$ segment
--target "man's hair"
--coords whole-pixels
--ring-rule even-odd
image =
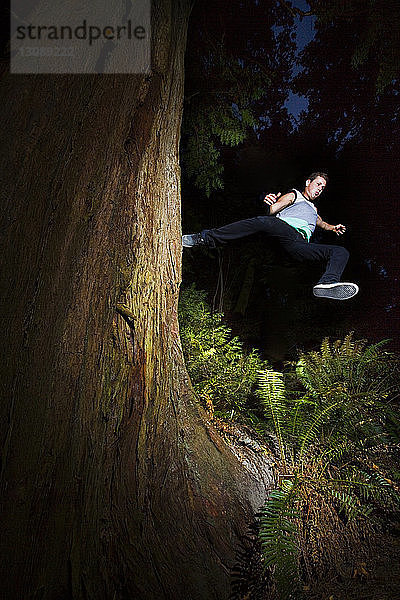
[[[306,178],[306,181],[309,180],[312,182],[314,180],[318,177],[323,177],[328,185],[329,180],[328,176],[326,173],[322,172],[314,172]]]

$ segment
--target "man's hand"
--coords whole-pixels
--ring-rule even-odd
[[[338,224],[334,226],[333,227],[332,231],[334,231],[337,235],[341,235],[345,233],[346,229],[346,227],[342,224]]]
[[[271,206],[272,205],[278,200],[281,195],[281,193],[276,194],[272,193],[268,193],[264,198],[264,202],[269,205]]]
[[[288,192],[282,196],[281,193],[275,194],[271,193],[267,194],[264,198],[264,202],[269,205],[269,216],[275,215],[281,211],[285,208],[291,205],[295,200],[296,196],[294,192]]]
[[[321,228],[325,230],[334,232],[337,235],[341,235],[345,233],[346,229],[346,227],[342,224],[332,225],[322,220],[322,219],[318,214],[317,217],[316,225]]]

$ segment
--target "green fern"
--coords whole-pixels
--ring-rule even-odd
[[[302,426],[298,428],[298,433],[297,437],[299,444],[298,459],[298,463],[301,464],[307,454],[310,450],[313,451],[318,439],[321,440],[321,435],[324,424],[331,413],[338,405],[338,403],[333,403],[314,413],[311,418],[305,419],[301,424]]]
[[[301,518],[296,508],[294,488],[291,481],[283,480],[279,489],[272,491],[260,513],[260,538],[265,567],[273,568],[274,577],[280,598],[285,599],[298,590],[299,584],[299,562],[300,554],[297,541],[297,533],[296,522]]]
[[[285,542],[298,550],[306,565],[312,564],[316,549],[306,532],[318,530],[321,537],[321,514],[326,514],[328,531],[332,527],[341,532],[337,539],[348,539],[343,545],[351,548],[351,539],[378,521],[389,508],[395,509],[400,503],[397,487],[385,474],[385,467],[380,468],[373,462],[379,454],[380,448],[389,448],[393,436],[392,431],[399,428],[399,412],[394,405],[388,407],[388,401],[393,397],[398,377],[395,357],[381,351],[385,341],[368,347],[364,340],[356,341],[350,333],[345,339],[331,343],[327,338],[322,341],[320,352],[303,353],[295,366],[295,374],[303,385],[306,393],[285,391],[283,374],[266,369],[259,375],[259,393],[267,420],[273,428],[278,441],[276,469],[279,474],[277,494],[268,499],[263,510],[270,518],[260,518],[260,539],[268,542],[265,560],[267,565],[275,564],[274,576],[282,598],[287,598],[287,593],[278,580],[281,573],[293,571],[293,554],[285,550]],[[306,529],[303,521],[296,517],[300,514],[310,514],[318,520],[318,526],[312,521]],[[276,531],[281,519],[282,523],[281,539]],[[328,553],[329,537],[327,533],[324,551]],[[284,488],[280,477],[290,479]],[[314,513],[314,505],[321,508]],[[330,553],[334,557],[336,551],[332,549]],[[275,535],[276,545],[271,543]]]
[[[370,515],[372,511],[372,507],[363,505],[361,505],[359,499],[355,495],[348,492],[342,489],[336,490],[331,489],[330,491],[332,498],[338,502],[338,511],[339,513],[343,512],[349,520],[353,520],[353,519],[366,517]]]
[[[285,410],[285,391],[282,374],[269,369],[265,369],[259,373],[259,389],[258,394],[264,406],[265,413],[266,417],[271,419],[273,424],[275,434],[279,445],[280,459],[283,465],[284,471],[286,474],[286,454],[284,440],[284,434],[282,430],[282,421],[286,419]]]
[[[265,567],[271,570],[280,598],[288,598],[301,588],[302,571],[299,566],[305,564],[310,572],[328,560],[330,569],[338,552],[344,554],[384,518],[391,511],[397,510],[400,504],[398,477],[385,458],[399,441],[400,427],[399,409],[393,402],[398,388],[398,363],[396,358],[383,350],[384,342],[368,346],[364,340],[354,340],[352,334],[333,342],[327,338],[322,341],[320,350],[302,354],[293,371],[286,376],[268,367],[254,351],[246,354],[240,341],[223,322],[222,315],[212,314],[205,300],[205,294],[192,287],[182,292],[180,307],[181,338],[186,362],[194,387],[200,398],[214,404],[217,414],[226,418],[239,417],[253,425],[260,434],[276,441],[275,455],[276,489],[268,497],[260,513],[259,532]],[[265,418],[248,408],[248,402],[258,378],[257,396]],[[285,380],[292,381],[292,390],[286,389]],[[317,534],[319,543],[312,542]],[[342,543],[340,552],[335,545]]]

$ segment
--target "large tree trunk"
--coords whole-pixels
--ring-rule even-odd
[[[151,75],[125,76],[7,76],[3,78],[3,163],[6,175],[3,187],[3,290],[1,337],[4,344],[2,425],[3,565],[2,581],[7,599],[186,599],[223,599],[229,596],[230,574],[239,544],[268,487],[268,469],[263,455],[249,449],[241,454],[223,441],[195,402],[183,363],[177,320],[177,305],[181,266],[178,147],[183,95],[183,59],[190,0],[160,0],[153,4],[153,69]]]

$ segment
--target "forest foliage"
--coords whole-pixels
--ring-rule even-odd
[[[382,530],[393,519],[400,506],[398,460],[400,436],[400,412],[397,400],[399,391],[398,358],[383,349],[385,343],[367,345],[365,341],[356,341],[350,333],[341,341],[323,340],[319,351],[304,353],[286,376],[272,370],[265,370],[260,376],[259,393],[270,427],[277,439],[275,469],[277,489],[268,498],[261,512],[260,535],[266,565],[273,566],[275,580],[281,597],[286,598],[301,588],[301,584],[319,577],[321,573],[340,573],[353,564],[356,557],[360,560],[376,533]]]
[[[282,99],[290,74],[290,65],[294,55],[294,43],[290,28],[294,19],[280,4],[265,1],[245,3],[235,0],[228,4],[219,0],[206,8],[199,3],[194,6],[188,38],[186,61],[185,102],[182,145],[182,163],[185,177],[192,181],[196,187],[208,196],[214,191],[224,188],[224,149],[240,145],[244,140],[264,127],[263,123],[282,117]],[[273,28],[278,24],[279,30]]]
[[[343,573],[357,558],[361,561],[374,537],[393,521],[400,505],[400,474],[398,470],[398,452],[400,440],[400,429],[398,357],[385,350],[385,341],[368,345],[365,340],[354,340],[352,332],[342,340],[331,341],[325,337],[318,350],[304,352],[282,372],[272,369],[254,349],[247,350],[224,322],[222,314],[213,314],[207,304],[205,294],[192,286],[182,292],[180,307],[181,336],[186,363],[196,393],[210,413],[225,420],[231,419],[251,425],[261,438],[265,446],[272,449],[276,488],[268,497],[260,513],[259,532],[265,568],[270,569],[280,598],[285,599],[300,591],[306,583],[328,573]]]
[[[265,368],[267,363],[261,359],[256,349],[246,350],[237,336],[233,336],[231,330],[223,320],[223,314],[212,312],[206,300],[206,293],[191,286],[181,292],[179,316],[181,339],[187,368],[195,391],[199,399],[217,416],[228,418],[249,418],[250,405],[254,397],[254,390],[260,369]]]

